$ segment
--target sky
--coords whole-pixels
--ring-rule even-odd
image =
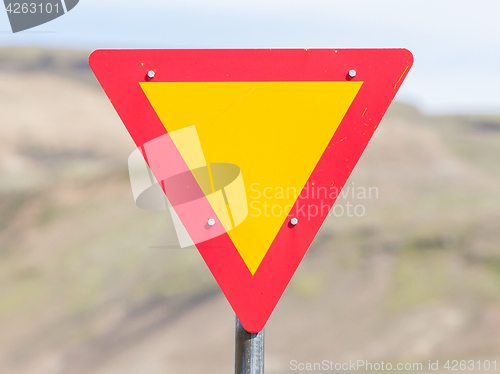
[[[0,12],[0,46],[34,46],[90,50],[102,48],[407,48],[414,54],[415,63],[397,96],[397,100],[409,103],[430,114],[500,114],[500,21],[500,0],[332,0],[328,1],[320,0],[192,0],[174,1],[162,0],[80,0],[79,4],[69,13],[51,22],[20,33],[12,34],[6,12]]]

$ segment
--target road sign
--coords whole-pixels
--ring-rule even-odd
[[[407,74],[413,62],[413,55],[405,49],[319,49],[315,50],[96,50],[90,57],[91,67],[176,213],[247,331],[258,332],[263,328],[357,162]],[[239,168],[246,196],[231,194],[229,173],[217,172],[220,162]],[[217,173],[227,180],[218,187],[214,177]]]

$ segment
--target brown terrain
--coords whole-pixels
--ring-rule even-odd
[[[81,374],[232,373],[234,354],[234,314],[194,247],[179,249],[171,218],[164,212],[142,211],[134,206],[127,171],[127,157],[135,147],[87,65],[85,52],[0,48],[0,374]],[[367,213],[362,217],[329,216],[266,327],[266,374],[291,373],[290,360],[305,362],[367,360],[374,362],[423,362],[439,360],[441,372],[446,360],[495,360],[500,364],[500,116],[426,116],[410,105],[394,103],[348,182],[349,186],[378,188],[378,199],[339,198],[336,204],[364,204]]]

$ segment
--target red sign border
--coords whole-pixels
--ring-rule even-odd
[[[272,49],[186,50],[96,50],[89,57],[90,66],[138,147],[149,141],[167,133],[164,127],[138,83],[148,81],[147,72],[151,70],[155,72],[154,82],[227,82],[290,81],[364,81],[361,88],[309,179],[307,183],[315,183],[315,187],[329,187],[333,184],[339,188],[343,187],[348,178],[413,64],[413,55],[406,49]],[[324,221],[325,216],[308,217],[304,214],[296,216],[300,224],[292,227],[286,219],[255,274],[252,276],[227,233],[196,246],[244,327],[248,332],[258,332],[263,328]],[[297,201],[291,212],[297,211],[297,205],[326,204],[333,206],[335,199],[322,200],[311,197]],[[347,74],[351,69],[357,72],[353,79]]]

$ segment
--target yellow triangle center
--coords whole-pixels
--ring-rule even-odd
[[[140,85],[168,132],[172,132],[190,126],[195,125],[207,163],[230,163],[240,167],[247,195],[248,215],[242,224],[227,232],[251,273],[255,273],[292,207],[358,92],[363,82],[145,82]]]

